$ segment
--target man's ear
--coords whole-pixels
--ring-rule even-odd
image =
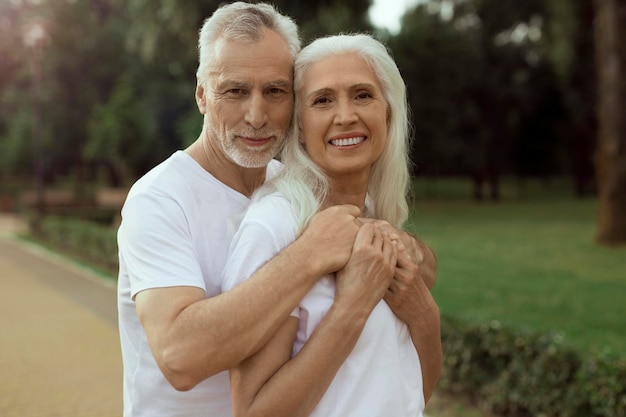
[[[201,114],[205,115],[207,110],[206,107],[206,95],[205,90],[202,84],[199,80],[197,83],[195,94],[196,102],[199,110]]]

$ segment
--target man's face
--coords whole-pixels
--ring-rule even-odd
[[[247,168],[258,168],[266,166],[280,149],[286,137],[290,125],[293,109],[293,61],[286,43],[277,33],[265,29],[265,35],[260,42],[245,42],[220,39],[215,43],[215,57],[207,75],[205,85],[198,87],[196,95],[200,111],[205,115],[205,127],[208,134],[209,146],[215,146],[228,158],[240,166]]]

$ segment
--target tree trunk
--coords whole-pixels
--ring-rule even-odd
[[[598,122],[598,140],[595,158],[599,203],[596,240],[602,245],[626,245],[626,0],[594,0],[595,14],[594,27],[598,88],[597,110]]]

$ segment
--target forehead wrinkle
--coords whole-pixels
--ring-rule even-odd
[[[224,71],[215,71],[210,74],[215,81],[215,85],[219,88],[230,87],[234,88],[249,89],[256,83],[240,79]],[[266,89],[274,87],[281,87],[287,89],[292,89],[292,81],[287,79],[279,78],[278,79],[267,81],[261,84],[261,89]]]
[[[377,88],[375,84],[369,83],[364,82],[362,83],[357,83],[349,86],[347,90],[352,91],[361,89],[376,90]],[[306,95],[306,98],[309,99],[312,97],[319,95],[334,93],[335,89],[331,87],[324,87],[313,91]]]
[[[230,87],[228,88],[248,89],[250,85],[250,84],[244,81],[219,77],[217,81],[217,85],[219,88]]]
[[[373,84],[369,83],[358,83],[353,85],[349,88],[352,90],[363,89],[374,89],[378,88]]]

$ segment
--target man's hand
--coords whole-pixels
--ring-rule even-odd
[[[337,205],[318,212],[313,218],[308,226],[297,241],[305,242],[310,249],[309,253],[317,263],[316,269],[320,276],[340,270],[346,265],[351,254],[356,235],[360,227],[360,223],[357,218],[360,214],[358,207],[351,205]]]
[[[406,252],[406,250],[398,251],[397,265],[393,279],[384,298],[391,309],[398,318],[406,323],[411,327],[415,326],[416,321],[429,317],[427,313],[437,308],[436,303],[431,294],[429,289],[420,277],[419,271],[419,267],[414,264]]]

